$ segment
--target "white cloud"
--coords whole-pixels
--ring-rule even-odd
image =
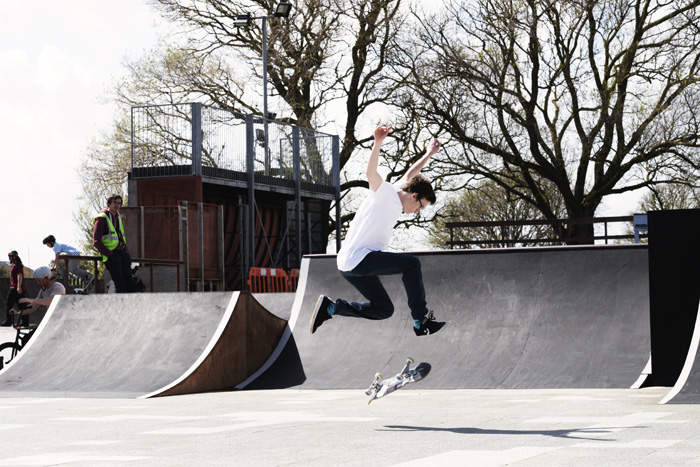
[[[68,56],[56,46],[51,45],[44,48],[38,55],[35,70],[34,83],[47,93],[54,93],[62,89],[69,78]]]
[[[8,73],[16,72],[20,70],[28,68],[29,62],[28,57],[26,52],[20,49],[12,49],[8,50],[0,50],[0,80],[9,82],[12,76],[7,76]]]

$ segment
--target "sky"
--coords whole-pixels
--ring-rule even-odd
[[[25,265],[33,269],[50,263],[54,255],[41,241],[52,233],[58,242],[78,246],[80,239],[79,227],[73,220],[81,192],[77,170],[91,140],[110,128],[115,109],[113,105],[104,102],[106,92],[117,77],[124,74],[123,62],[126,56],[137,56],[156,45],[160,19],[143,0],[1,0],[0,6],[0,253],[4,262],[10,250],[17,250]]]
[[[142,0],[0,0],[0,239],[0,260],[6,260],[8,251],[17,250],[25,265],[33,269],[48,264],[53,258],[53,252],[41,242],[50,233],[61,243],[80,246],[80,230],[73,217],[78,210],[81,191],[77,170],[91,140],[110,128],[116,107],[104,100],[113,82],[125,73],[123,63],[126,56],[135,57],[156,45],[159,31],[163,30],[163,20]],[[605,207],[597,212],[598,216],[628,215],[637,205],[639,194],[631,194],[607,200]]]

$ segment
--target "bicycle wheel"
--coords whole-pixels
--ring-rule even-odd
[[[7,342],[0,345],[0,358],[3,363],[3,365],[7,365],[12,359],[16,357],[17,353],[21,350],[21,346],[13,342]]]

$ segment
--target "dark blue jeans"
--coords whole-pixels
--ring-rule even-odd
[[[10,314],[9,313],[16,303],[20,309],[21,308],[18,302],[20,298],[25,298],[25,292],[18,293],[16,289],[10,289],[7,297],[6,304],[6,311],[9,318]]]
[[[117,293],[131,293],[136,292],[136,283],[131,268],[131,257],[127,250],[119,249],[115,249],[104,264],[110,273],[111,277],[114,282]]]
[[[340,271],[341,275],[357,289],[368,301],[364,302],[348,302],[342,299],[337,300],[335,314],[346,316],[352,316],[378,320],[390,318],[394,311],[394,306],[378,276],[401,274],[408,299],[408,304],[413,320],[420,320],[429,312],[426,306],[425,293],[420,262],[418,258],[408,254],[376,251],[370,253],[351,271]]]

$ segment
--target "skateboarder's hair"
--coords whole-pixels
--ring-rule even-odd
[[[419,200],[425,199],[433,205],[436,201],[436,197],[430,181],[421,175],[416,175],[409,180],[403,188],[403,191],[417,194]]]

